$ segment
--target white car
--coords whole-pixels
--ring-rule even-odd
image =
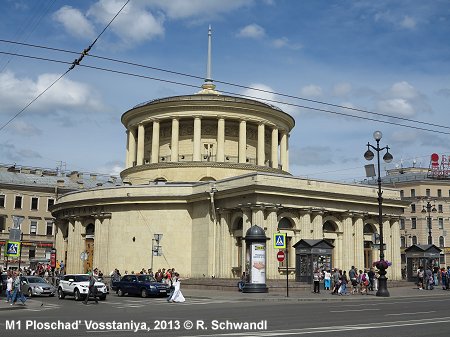
[[[89,291],[89,274],[69,274],[65,276],[60,280],[58,288],[58,299],[64,299],[66,295],[74,296],[75,300],[78,301],[84,299],[87,295]],[[96,281],[95,286],[97,290],[97,295],[100,300],[105,300],[108,292],[106,285],[102,282]]]

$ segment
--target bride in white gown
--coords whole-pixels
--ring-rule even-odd
[[[175,277],[173,281],[174,291],[170,299],[169,298],[169,302],[185,302],[185,299],[180,289],[180,283],[179,274],[177,273],[175,273]]]

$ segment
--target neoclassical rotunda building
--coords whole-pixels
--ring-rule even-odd
[[[200,91],[196,94],[157,99],[138,105],[124,113],[121,120],[127,132],[126,149],[126,168],[120,173],[124,185],[111,187],[100,186],[87,190],[65,194],[58,199],[52,210],[57,226],[56,240],[57,258],[65,260],[68,273],[80,273],[95,267],[107,273],[117,267],[122,271],[139,271],[143,268],[174,268],[186,277],[207,277],[228,278],[237,277],[248,268],[245,235],[250,226],[257,225],[264,229],[268,239],[266,249],[266,279],[284,278],[287,271],[293,279],[299,273],[309,273],[312,267],[349,269],[353,265],[360,269],[367,268],[380,257],[376,239],[379,232],[377,189],[370,186],[314,180],[292,176],[289,171],[289,135],[295,124],[294,118],[277,107],[255,100],[220,94],[210,78],[210,56],[209,52],[207,78]],[[383,189],[383,223],[386,260],[393,261],[387,275],[391,279],[401,279],[399,221],[405,205],[396,189]],[[307,255],[301,256],[293,246],[301,240],[312,243],[324,240],[333,248],[330,256],[316,254],[312,266]],[[277,249],[273,249],[273,234],[278,232],[287,234],[288,266],[276,259]],[[212,43],[209,33],[209,50]]]

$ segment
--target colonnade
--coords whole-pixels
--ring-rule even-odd
[[[295,249],[291,246],[303,239],[312,239],[316,240],[329,239],[334,241],[333,266],[347,271],[353,266],[359,269],[364,269],[364,223],[371,223],[379,231],[375,218],[366,217],[362,214],[349,212],[343,212],[333,219],[326,211],[311,209],[301,209],[285,211],[274,206],[256,206],[243,208],[237,211],[242,216],[243,224],[242,232],[233,228],[232,219],[236,219],[231,210],[224,210],[220,212],[220,219],[215,224],[215,259],[214,264],[215,268],[213,272],[216,277],[228,278],[232,277],[232,269],[238,267],[245,269],[247,247],[243,238],[241,247],[236,247],[236,240],[240,237],[244,237],[250,226],[257,225],[264,228],[268,239],[266,247],[266,279],[273,279],[280,278],[280,273],[278,269],[279,263],[276,258],[277,250],[273,248],[273,235],[278,232],[286,232],[289,239],[288,253],[290,258],[288,266],[292,271],[295,267]],[[385,249],[385,260],[392,262],[392,267],[388,269],[388,277],[392,279],[401,279],[401,270],[399,218],[394,216],[383,219],[383,226]],[[292,229],[278,229],[278,223],[283,217],[287,217],[292,223]],[[323,226],[326,221],[331,219],[336,226],[336,230],[332,232],[323,232]],[[379,260],[379,249],[372,248],[372,261]]]
[[[152,142],[150,164],[158,163],[160,159],[160,125],[161,121],[156,119],[145,123],[141,123],[136,127],[129,127],[127,131],[127,145],[126,164],[127,168],[144,164],[144,142],[146,135],[146,129],[151,127],[152,131]],[[264,166],[266,161],[265,146],[265,133],[267,127],[271,128],[271,146],[269,154],[272,168],[278,169],[280,164],[283,171],[289,171],[288,139],[289,135],[287,131],[274,126],[267,125],[262,122],[258,122],[257,127],[257,152],[256,164],[259,166]],[[202,120],[202,116],[193,116],[193,161],[201,161]],[[216,162],[225,162],[226,155],[225,150],[225,125],[226,121],[224,117],[217,117],[217,134],[216,138],[217,144]],[[245,120],[239,120],[238,153],[238,163],[247,163],[247,128],[249,121]],[[171,151],[170,162],[178,162],[179,154],[179,145],[180,123],[179,118],[173,117],[171,125],[171,142],[170,147]]]

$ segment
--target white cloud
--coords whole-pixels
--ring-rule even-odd
[[[284,37],[282,37],[280,38],[275,39],[272,41],[272,45],[276,48],[282,48],[286,47],[290,49],[297,50],[302,48],[302,45],[297,43],[291,43],[288,38]]]
[[[76,37],[81,38],[91,39],[95,37],[95,28],[81,12],[77,9],[73,8],[70,6],[64,6],[54,13],[53,18],[58,22],[62,24],[67,32],[71,35]]]
[[[32,124],[26,122],[22,120],[16,120],[12,123],[12,127],[16,133],[23,135],[29,136],[32,135],[41,135],[43,134],[42,130],[37,128]]]
[[[322,96],[323,92],[322,93],[322,88],[319,86],[311,84],[312,85],[308,85],[301,88],[300,92],[301,96],[306,97],[318,97]]]
[[[98,98],[94,89],[88,85],[65,78],[62,78],[30,106],[28,110],[39,112],[42,114],[51,114],[57,111],[73,110],[77,109],[78,112],[84,113],[103,110],[104,106],[100,99]],[[19,110],[49,87],[60,75],[56,74],[42,74],[35,81],[28,78],[17,78],[14,73],[8,71],[0,74],[0,100],[2,103],[0,106],[0,113],[5,113],[10,114],[12,110]]]
[[[130,2],[115,19],[110,28],[124,43],[129,44],[133,42],[137,43],[159,37],[164,35],[164,16],[161,12],[156,16],[132,2]],[[87,16],[93,19],[104,26],[110,22],[123,5],[123,1],[112,1],[100,0],[88,9]]]
[[[257,83],[255,84],[251,84],[250,87],[253,88],[258,89],[260,90],[246,89],[242,92],[242,95],[247,96],[251,96],[248,98],[254,99],[258,99],[264,101],[265,99],[270,100],[275,100],[275,95],[270,92],[274,91],[272,88],[266,85]],[[270,103],[272,102],[267,102]]]
[[[96,172],[100,172],[103,174],[107,174],[113,176],[119,176],[121,171],[125,169],[124,164],[123,162],[117,161],[113,161],[111,162],[107,162],[104,166],[97,168]]]
[[[401,22],[400,21],[400,26],[404,28],[410,29],[414,29],[416,26],[416,21],[412,18],[408,16],[405,16]]]
[[[404,81],[393,84],[390,90],[390,94],[394,97],[397,97],[407,99],[414,99],[419,97],[420,95],[418,91],[411,85],[407,82]]]
[[[396,98],[392,99],[383,100],[379,101],[377,105],[377,110],[383,113],[403,116],[410,117],[414,115],[415,111],[411,104],[407,100],[400,98]]]
[[[251,24],[244,27],[238,32],[237,37],[244,38],[250,38],[257,39],[261,38],[265,36],[265,29],[260,26],[256,24]]]
[[[339,97],[344,97],[350,94],[350,93],[352,89],[351,85],[348,83],[339,83],[333,86],[332,93],[333,95]]]

